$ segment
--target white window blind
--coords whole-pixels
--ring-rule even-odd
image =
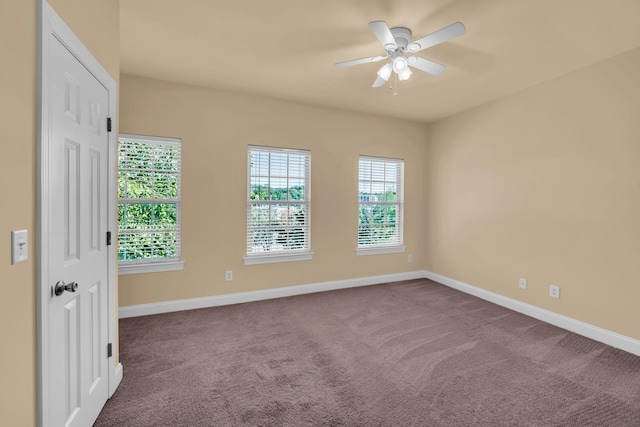
[[[390,247],[400,247],[403,243],[403,188],[404,160],[394,159],[360,156],[359,161],[359,214],[358,245],[359,249]]]
[[[248,189],[247,212],[247,256],[244,263],[250,263],[262,257],[310,253],[310,151],[267,147],[248,146]],[[290,258],[285,260],[294,260],[297,258]]]
[[[119,135],[118,158],[118,258],[121,264],[133,264],[175,261],[180,259],[180,219],[181,141],[176,139],[130,135]]]

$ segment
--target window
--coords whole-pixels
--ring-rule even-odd
[[[359,163],[359,209],[358,242],[357,255],[365,255],[383,253],[402,252],[406,249],[403,245],[403,182],[404,164],[403,160],[360,156]]]
[[[120,274],[126,274],[183,269],[183,263],[180,259],[180,191],[181,169],[181,140],[175,139],[130,135],[120,135],[118,150],[118,252]]]
[[[244,259],[245,264],[255,264],[286,261],[308,260],[312,258],[310,247],[310,151],[266,147],[248,146],[248,189],[247,212],[247,253]]]

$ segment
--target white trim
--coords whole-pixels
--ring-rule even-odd
[[[378,252],[372,251],[368,251],[369,246],[382,247],[388,245],[392,247],[402,247],[404,240],[404,159],[392,158],[383,158],[364,155],[360,155],[358,163],[358,207],[359,213],[363,206],[376,207],[374,206],[396,207],[396,228],[393,241],[389,243],[378,241],[371,241],[371,236],[365,238],[370,244],[361,244],[361,233],[360,212],[358,216],[357,256],[384,253],[403,252],[399,250],[391,250]],[[363,183],[370,188],[369,192],[373,192],[373,187],[374,183],[380,184],[384,183],[386,193],[387,189],[386,184],[392,182],[387,180],[387,172],[386,170],[388,165],[395,165],[396,169],[396,201],[382,201],[362,200],[362,195],[360,190]],[[382,179],[380,176],[374,176],[374,163],[383,163]],[[366,167],[363,172],[363,164],[368,164],[370,171],[369,175],[366,174]]]
[[[246,253],[243,259],[245,265],[308,260],[312,259],[313,255],[311,251],[312,238],[311,231],[311,150],[248,145],[247,150],[247,198]],[[304,157],[304,198],[300,200],[251,200],[251,187],[252,173],[251,160],[253,152],[272,154],[283,154],[287,156],[295,155]],[[304,244],[302,249],[289,249],[280,251],[280,254],[255,252],[250,251],[251,232],[257,228],[268,232],[275,227],[269,224],[263,227],[252,227],[252,208],[250,207],[255,204],[278,205],[303,205],[304,213],[304,226],[298,228],[304,230]],[[269,187],[272,175],[271,168],[271,161],[269,160],[268,175],[259,177],[269,179]],[[285,177],[289,180],[289,170]],[[291,229],[291,225],[283,227]]]
[[[109,386],[110,384],[109,397],[110,398],[111,398],[115,392],[117,388],[121,382],[123,378],[123,365],[119,362],[115,368],[115,371],[113,377],[113,381],[110,381]]]
[[[129,265],[149,265],[145,268],[136,267],[120,269],[118,274],[129,274],[181,270],[184,266],[173,262],[181,262],[182,230],[181,216],[182,208],[182,142],[180,138],[157,137],[128,134],[118,134],[118,159],[121,154],[126,155],[133,153],[136,159],[137,151],[141,146],[153,150],[171,147],[172,157],[177,163],[177,170],[164,170],[163,172],[173,175],[176,181],[176,197],[159,197],[155,195],[147,197],[140,196],[134,197],[130,194],[126,194],[127,197],[120,197],[116,194],[119,211],[120,206],[130,206],[152,204],[162,204],[175,205],[176,222],[173,226],[165,225],[162,230],[149,228],[140,229],[120,228],[118,234],[119,249],[126,248],[125,253],[129,248],[130,244],[127,239],[131,236],[142,235],[152,235],[156,232],[172,232],[176,235],[175,240],[175,256],[150,259],[125,259],[120,261],[120,266]],[[145,175],[155,182],[154,176],[158,172],[153,165],[146,165],[150,167],[133,168],[127,165],[118,169],[118,183],[121,178],[120,174],[132,172]],[[167,263],[166,267],[152,267],[153,263]]]
[[[387,162],[399,164],[404,163],[404,159],[402,158],[386,157],[379,156],[363,155],[359,155],[359,159],[366,160],[366,161],[383,162]]]
[[[295,261],[299,261],[312,260],[314,253],[312,252],[306,252],[304,253],[284,253],[280,254],[258,255],[250,255],[243,257],[244,265],[253,265],[270,263],[274,263]]]
[[[118,275],[124,275],[157,272],[171,271],[184,270],[184,261],[157,262],[139,263],[131,263],[131,264],[120,261],[118,268]]]
[[[109,134],[109,147],[108,172],[109,176],[108,189],[108,224],[112,237],[117,234],[117,148],[118,141],[116,129],[118,129],[117,116],[117,101],[118,87],[116,83],[92,55],[91,57],[97,64],[102,75],[98,80],[108,82],[107,87],[109,91],[109,115],[112,119],[112,130]],[[108,248],[109,265],[108,270],[108,342],[112,343],[113,355],[108,362],[109,399],[122,381],[123,369],[121,363],[115,364],[119,357],[119,348],[116,338],[117,321],[116,314],[117,307],[116,292],[118,271],[117,256],[117,238]]]
[[[447,286],[559,327],[631,353],[640,356],[640,340],[635,339],[516,300],[425,270],[409,272],[309,284],[199,298],[169,301],[165,302],[119,307],[119,318],[125,318],[218,306],[264,300],[341,289],[385,283],[397,281],[427,278]]]
[[[356,255],[359,256],[375,255],[380,254],[397,253],[406,252],[406,246],[398,246],[392,245],[394,246],[379,246],[358,248],[356,251]]]
[[[640,341],[566,316],[544,309],[489,291],[462,282],[439,274],[428,271],[424,271],[425,275],[424,277],[482,299],[499,305],[559,327],[586,337],[640,356]]]
[[[117,137],[131,140],[148,143],[165,143],[173,145],[182,145],[182,138],[176,138],[166,137],[132,134],[120,133]]]
[[[119,307],[119,318],[125,318],[156,314],[195,309],[251,302],[320,292],[400,281],[424,278],[424,270],[408,272],[343,280],[325,282],[245,292],[199,298],[169,301],[156,303]]]
[[[51,228],[46,214],[50,201],[50,171],[48,163],[51,134],[51,120],[49,106],[49,63],[43,59],[48,57],[50,36],[56,37],[78,59],[108,91],[108,116],[115,120],[117,109],[117,86],[115,81],[45,0],[37,0],[37,28],[38,32],[37,45],[37,106],[38,143],[37,154],[38,185],[37,192],[37,248],[38,252],[37,263],[37,417],[37,426],[49,426],[51,421],[45,416],[50,403],[48,392],[50,388],[48,363],[49,357],[48,339],[50,330],[48,322],[49,310],[48,301],[50,297],[48,284],[50,267],[47,262],[48,238]],[[108,342],[115,343],[116,313],[116,245],[112,245],[108,250],[107,292],[108,296]],[[116,131],[108,134],[109,153],[108,166],[108,212],[108,225],[111,230],[116,230],[116,218],[115,214],[116,200],[115,185],[117,181],[116,168]],[[108,381],[110,393],[114,392],[121,380],[122,368],[118,371],[114,357],[108,360]]]

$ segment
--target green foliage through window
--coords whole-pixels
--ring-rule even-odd
[[[394,159],[381,159],[361,156],[359,163],[359,208],[358,247],[363,248],[377,246],[402,244],[403,239],[402,232],[402,212],[403,202],[402,198],[403,168],[403,161]]]
[[[309,202],[308,189],[310,158],[309,152],[303,151],[261,147],[249,147],[248,153],[249,169],[249,181],[247,215],[247,255],[258,255],[266,253],[284,253],[294,251],[309,251]]]
[[[118,159],[118,260],[123,261],[148,261],[180,258],[180,196],[181,150],[180,141],[160,138],[121,136],[119,140]]]

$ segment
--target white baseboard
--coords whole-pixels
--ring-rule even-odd
[[[634,354],[640,356],[640,341],[575,319],[510,298],[461,282],[457,280],[428,271],[424,271],[425,277],[432,280],[450,287],[472,295],[529,316],[589,338]]]
[[[425,271],[409,272],[350,279],[316,283],[261,290],[190,299],[178,300],[147,304],[119,307],[119,318],[125,318],[210,307],[257,301],[341,289],[407,280],[425,278]]]
[[[114,394],[117,388],[120,384],[123,378],[123,367],[121,363],[118,363],[118,364],[115,369],[113,381],[110,385],[109,396],[110,398]]]
[[[578,320],[476,287],[442,275],[425,270],[410,272],[308,284],[207,297],[119,307],[119,317],[124,318],[227,305],[285,297],[341,289],[414,279],[427,278],[447,286],[559,327],[631,353],[640,356],[640,341]]]

